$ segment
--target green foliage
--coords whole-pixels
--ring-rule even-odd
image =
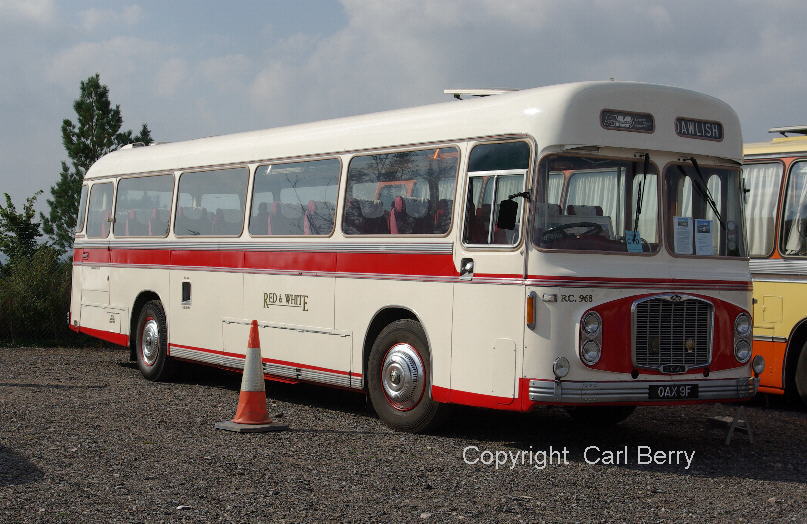
[[[73,105],[77,118],[75,122],[69,119],[64,120],[61,127],[63,143],[71,163],[62,162],[58,181],[51,188],[51,199],[47,200],[49,207],[48,215],[41,214],[43,231],[50,237],[52,245],[62,253],[66,252],[72,245],[81,188],[84,175],[94,162],[104,155],[132,142],[141,142],[147,145],[153,142],[150,131],[145,123],[137,135],[133,135],[133,131],[121,131],[123,121],[119,104],[113,107],[109,99],[109,88],[100,82],[100,76],[97,74],[80,83],[80,95]]]
[[[34,255],[37,247],[37,239],[41,236],[40,223],[33,221],[35,214],[34,206],[37,198],[43,191],[39,191],[27,199],[21,213],[17,211],[8,193],[4,193],[6,205],[0,204],[0,253],[4,254],[8,259],[13,260],[20,258],[27,259]]]
[[[74,343],[79,339],[67,326],[67,314],[69,306],[71,275],[71,265],[69,261],[62,260],[59,251],[49,246],[39,246],[29,258],[18,257],[9,261],[0,271],[0,343],[13,345],[32,341],[43,342]]]

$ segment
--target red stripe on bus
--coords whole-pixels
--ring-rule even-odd
[[[337,257],[337,271],[345,273],[364,273],[392,275],[455,276],[459,276],[454,264],[453,255],[427,254],[397,254],[375,253],[339,253]]]
[[[244,251],[244,268],[254,269],[299,270],[318,272],[333,272],[337,265],[337,253],[307,252],[276,252]]]
[[[519,378],[519,397],[514,398],[467,392],[434,385],[431,386],[431,395],[433,400],[437,402],[457,404],[469,406],[511,411],[527,411],[529,407],[523,405],[521,399],[523,395],[522,391],[526,385],[527,392],[529,382],[527,379]]]
[[[125,347],[129,345],[129,336],[125,334],[116,333],[80,326],[73,330],[87,335]]]
[[[241,250],[178,250],[112,249],[75,249],[74,261],[80,263],[102,263],[109,262],[125,265],[153,265],[167,268],[178,267],[242,270],[266,270],[345,274],[350,275],[443,277],[454,278],[459,277],[452,255],[415,253],[411,254],[383,253],[333,253],[297,251],[276,252]],[[752,283],[748,281],[653,278],[598,277],[543,275],[529,275],[527,285],[535,285],[557,287],[641,287],[679,289],[750,290]],[[476,273],[474,278],[483,279],[522,280],[521,274],[494,274]]]
[[[752,283],[748,281],[685,279],[636,278],[612,277],[592,277],[568,276],[528,275],[527,280],[540,280],[548,283],[553,282],[557,282],[562,285],[574,282],[594,286],[598,284],[664,285],[677,286],[701,286],[705,285],[720,286],[746,286],[750,289]]]
[[[118,264],[142,264],[171,265],[171,250],[126,250],[114,249],[110,251],[110,262]]]

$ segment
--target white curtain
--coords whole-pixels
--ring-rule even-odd
[[[566,203],[568,205],[579,205],[598,206],[603,209],[603,215],[610,218],[613,226],[613,231],[621,233],[624,229],[623,220],[624,170],[617,170],[611,169],[603,171],[577,172],[570,178]]]
[[[743,171],[746,189],[748,190],[745,211],[745,219],[749,246],[749,255],[754,256],[767,256],[771,251],[773,247],[775,219],[782,173],[782,164],[778,163],[755,164],[745,165]]]
[[[546,201],[548,203],[559,204],[563,185],[564,177],[563,173],[551,172],[548,177],[548,181]]]
[[[784,217],[786,230],[785,235],[785,254],[794,255],[807,255],[807,163],[800,163],[794,164],[789,178]]]

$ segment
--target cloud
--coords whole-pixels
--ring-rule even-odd
[[[54,2],[51,0],[0,0],[0,18],[4,18],[8,20],[25,21],[40,24],[50,23],[54,18],[55,11]]]
[[[0,1],[0,85],[0,152],[10,172],[48,173],[47,178],[19,177],[1,182],[20,189],[49,184],[63,154],[57,129],[78,93],[78,82],[97,72],[110,88],[111,100],[123,108],[126,129],[148,122],[158,140],[173,140],[282,125],[450,100],[441,91],[450,87],[529,87],[581,80],[635,80],[689,87],[727,100],[739,113],[748,139],[765,139],[767,127],[797,123],[793,116],[807,114],[802,85],[807,85],[807,72],[799,52],[807,42],[802,22],[807,19],[807,1],[781,0],[774,3],[727,0],[563,0],[440,0],[346,0],[326,17],[290,2],[278,7],[264,3],[253,10],[186,9],[170,2],[159,6],[132,0],[117,7],[96,7],[77,12],[48,0]]]
[[[140,6],[135,4],[126,6],[119,10],[109,9],[90,8],[79,13],[79,17],[82,27],[88,32],[92,31],[101,24],[108,26],[124,25],[128,26],[132,26],[141,21],[143,12]]]

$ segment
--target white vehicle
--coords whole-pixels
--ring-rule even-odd
[[[525,412],[546,404],[566,405],[574,415],[601,422],[622,420],[637,405],[741,400],[754,396],[764,361],[751,362],[751,289],[742,213],[740,124],[732,108],[717,99],[683,89],[635,83],[592,82],[538,88],[473,99],[261,131],[119,150],[100,159],[86,174],[75,244],[70,324],[73,329],[128,347],[148,380],[164,379],[176,359],[235,369],[242,368],[249,321],[260,322],[265,378],[289,382],[308,381],[367,392],[379,417],[394,428],[419,432],[433,426],[448,403]]]

